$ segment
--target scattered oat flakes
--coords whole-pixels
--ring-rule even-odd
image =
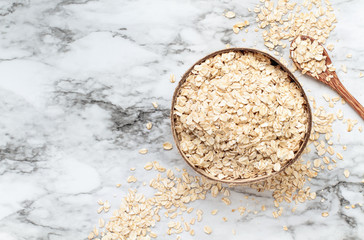
[[[323,161],[325,164],[329,164],[330,162],[330,161],[329,157],[325,156],[323,157]]]
[[[268,50],[273,50],[275,46],[274,45],[273,43],[269,42],[265,42],[264,45],[270,49]]]
[[[216,215],[218,211],[218,209],[215,209],[211,211],[212,216],[213,215]]]
[[[322,215],[322,217],[328,217],[329,215],[329,213],[328,212],[324,212],[320,215]]]
[[[205,227],[203,228],[205,233],[207,234],[211,234],[212,232],[212,231],[211,227],[210,227],[206,225],[207,226],[203,226]]]
[[[250,22],[247,20],[243,21],[245,22],[239,22],[234,25],[234,27],[236,27],[240,29],[241,29],[250,25]]]
[[[163,143],[163,148],[166,150],[170,150],[174,147],[173,146],[170,142],[167,142]]]
[[[246,208],[242,206],[238,208],[238,210],[241,216],[242,215],[245,213],[246,209]]]
[[[197,220],[199,223],[202,219],[203,211],[200,209],[199,208],[196,212],[197,216]]]
[[[119,184],[116,184],[117,189],[118,188],[122,187],[121,186],[120,182]]]
[[[170,76],[170,81],[171,83],[175,83],[175,76],[176,75],[172,74]]]
[[[97,236],[99,235],[99,231],[97,227],[95,226],[93,230],[94,235]]]
[[[99,224],[99,228],[103,228],[105,226],[105,222],[103,218],[100,218],[98,222]]]
[[[322,44],[324,44],[330,33],[335,27],[334,23],[336,23],[336,18],[333,12],[333,9],[327,0],[324,4],[316,2],[314,3],[317,7],[317,11],[313,11],[312,8],[313,4],[307,1],[302,4],[293,3],[288,1],[280,1],[277,5],[272,1],[266,1],[261,6],[257,6],[254,10],[259,28],[264,29],[262,33],[263,39],[270,42],[275,45],[281,45],[283,40],[287,39],[291,39],[299,35],[307,35],[307,32],[312,37],[318,40]],[[301,12],[301,9],[305,9],[305,13]],[[328,46],[329,49],[333,49],[333,46]]]
[[[132,175],[128,177],[127,180],[128,183],[136,182],[137,180],[135,176]]]
[[[343,120],[343,113],[341,109],[339,109],[336,115],[339,120]]]
[[[352,58],[352,54],[348,54],[347,53],[346,58]]]
[[[327,103],[328,102],[330,101],[330,97],[326,94],[324,94],[323,97]]]
[[[158,103],[156,102],[152,102],[152,104],[154,108],[158,108]]]
[[[357,120],[347,119],[343,122],[345,122],[346,120],[347,126],[347,131],[350,132],[351,132],[353,128],[358,122]]]
[[[142,148],[144,149],[140,149],[139,152],[141,154],[146,154],[148,151],[148,149]]]
[[[218,186],[214,185],[216,186],[212,186],[211,190],[211,194],[214,198],[215,197],[219,194],[219,190]]]
[[[104,206],[102,206],[98,208],[97,213],[99,214],[104,210]]]
[[[340,97],[333,97],[332,100],[334,102],[338,102],[340,99]]]
[[[104,210],[105,212],[109,211],[109,210],[111,206],[110,202],[107,200],[106,200],[103,206],[104,206]]]
[[[150,162],[146,163],[146,165],[144,167],[145,170],[151,170],[153,167],[153,163],[151,162]]]
[[[361,71],[359,74],[360,79],[361,78],[364,77],[364,75]]]
[[[318,168],[319,166],[320,168],[321,163],[321,159],[315,159],[314,162],[314,167]]]
[[[341,70],[345,73],[347,73],[347,69],[346,65],[341,65]]]
[[[230,19],[235,17],[237,15],[232,11],[228,11],[225,13],[225,17]]]
[[[230,205],[231,203],[230,199],[225,197],[223,199],[222,197],[222,201],[227,205]]]
[[[328,146],[327,148],[327,152],[331,155],[333,155],[335,152],[332,146]]]
[[[287,226],[283,226],[283,230],[286,231],[288,230],[288,227]]]
[[[189,224],[186,222],[184,222],[184,228],[186,232],[189,232],[191,228]]]
[[[334,45],[333,44],[329,44],[328,43],[327,48],[329,51],[333,51],[334,47]]]
[[[146,127],[149,131],[152,127],[154,125],[150,122],[149,121],[146,125]]]
[[[223,195],[226,197],[230,196],[230,192],[229,189],[225,189],[223,192]]]
[[[234,27],[232,28],[234,33],[237,34],[239,33],[240,29],[238,27]]]
[[[315,198],[316,200],[316,195],[317,197],[316,192],[311,192],[310,197],[310,198],[314,200]]]
[[[344,171],[344,175],[347,179],[350,175],[350,171],[347,169],[345,169]]]

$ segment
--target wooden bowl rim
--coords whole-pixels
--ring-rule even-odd
[[[216,182],[229,184],[234,185],[239,185],[250,184],[265,180],[283,172],[287,167],[291,165],[296,161],[297,161],[303,152],[309,140],[310,135],[312,126],[312,115],[308,99],[304,90],[301,85],[296,78],[288,68],[282,64],[279,60],[267,53],[256,49],[248,48],[226,48],[228,49],[219,50],[207,55],[196,62],[185,72],[175,89],[172,100],[170,116],[171,122],[171,128],[173,136],[174,141],[178,150],[182,157],[185,161],[192,169],[206,178],[212,181]],[[278,65],[286,72],[287,72],[292,81],[294,81],[300,90],[302,95],[306,102],[306,108],[308,116],[308,128],[302,143],[295,155],[295,157],[288,161],[280,170],[281,171],[270,173],[272,174],[247,179],[227,180],[225,179],[221,180],[217,178],[211,176],[205,171],[201,169],[196,167],[190,163],[188,159],[184,153],[180,148],[180,142],[178,139],[177,134],[175,130],[174,108],[178,94],[182,85],[186,80],[191,71],[193,70],[194,66],[199,64],[208,59],[220,54],[230,52],[249,52],[258,53],[263,55],[267,57]]]

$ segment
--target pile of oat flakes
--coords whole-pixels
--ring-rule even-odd
[[[269,175],[273,172],[278,172],[287,162],[293,158],[300,147],[308,129],[308,114],[306,101],[297,85],[280,66],[272,65],[271,60],[259,53],[231,51],[210,58],[195,66],[179,89],[173,111],[175,127],[181,150],[191,164],[205,172],[209,177],[219,180],[226,180],[249,179]]]
[[[324,47],[320,44],[319,44],[317,40],[308,38],[304,39],[306,37],[300,36],[293,40],[290,48],[292,60],[298,65],[303,74],[307,73],[313,77],[318,78],[321,73],[328,73],[325,79],[328,83],[335,76],[331,73],[337,69],[331,64],[326,65],[326,61],[327,57],[326,58]]]
[[[186,170],[174,169],[166,169],[156,161],[147,163],[144,167],[146,171],[157,170],[157,175],[149,182],[149,186],[155,190],[154,196],[148,198],[135,190],[130,189],[128,194],[123,199],[119,208],[114,210],[112,217],[107,222],[101,217],[98,224],[89,235],[88,239],[100,239],[104,240],[119,239],[149,239],[159,237],[151,230],[163,217],[171,219],[168,224],[167,235],[188,232],[192,237],[195,233],[193,226],[196,221],[203,221],[203,212],[199,209],[195,210],[187,205],[197,200],[204,200],[209,193],[215,198],[219,194],[223,195],[222,201],[227,205],[231,203],[229,190],[227,186],[210,182],[202,177],[189,175]],[[279,206],[282,201],[300,203],[316,198],[316,193],[310,191],[310,187],[305,185],[307,180],[311,180],[323,169],[331,170],[336,167],[336,162],[343,159],[342,153],[334,152],[332,139],[333,133],[332,124],[336,119],[343,120],[343,114],[340,109],[337,114],[327,113],[323,107],[317,107],[314,97],[310,97],[313,110],[313,127],[310,137],[310,141],[316,149],[318,157],[313,160],[300,159],[280,174],[263,182],[250,186],[258,191],[273,191],[274,202],[277,210],[273,212],[273,217],[279,217],[283,212],[283,208]],[[258,27],[266,29],[262,33],[266,46],[271,50],[277,47],[286,48],[285,40],[289,41],[300,34],[309,35],[320,43],[324,43],[335,26],[336,19],[329,1],[305,0],[303,4],[291,3],[285,0],[280,0],[275,4],[271,1],[261,0],[262,4],[256,6],[253,10],[257,15]],[[108,201],[99,201],[98,213],[109,211],[111,207]],[[348,126],[348,131],[352,130],[357,121],[346,119]],[[340,98],[331,98],[327,96],[325,100],[333,104],[340,100]],[[206,225],[202,230],[207,234],[213,234],[212,228]],[[240,206],[237,212],[243,215],[246,210],[245,206]],[[163,147],[167,150],[173,148],[169,143],[165,143]],[[235,13],[231,11],[226,16],[232,19],[235,17]],[[192,215],[191,219],[187,220],[183,217],[185,213]],[[128,182],[137,182],[136,177],[129,177]],[[141,149],[140,154],[147,154],[148,149]],[[349,178],[350,172],[345,169],[344,176]],[[147,129],[151,130],[153,123],[147,123]],[[311,152],[311,146],[307,146],[305,152]],[[327,217],[328,213],[323,211],[322,216]],[[171,83],[175,82],[175,78],[172,74]],[[211,214],[215,215],[218,210],[212,210]],[[158,103],[153,103],[153,107],[158,107]],[[266,206],[261,206],[263,212]],[[178,235],[175,239],[182,239]],[[287,226],[282,229],[288,230]]]
[[[297,62],[302,70],[302,74],[309,72],[312,76],[317,78],[319,74],[326,71],[327,67],[326,66],[326,56],[324,56],[324,50],[323,46],[319,44],[317,40],[312,41],[309,39],[304,40],[298,37],[293,41],[291,48],[291,56],[293,61]]]

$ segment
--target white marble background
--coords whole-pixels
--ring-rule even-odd
[[[160,147],[164,141],[172,141],[168,119],[171,96],[176,85],[169,82],[169,73],[174,73],[178,79],[189,66],[208,53],[225,47],[227,43],[237,47],[254,47],[264,50],[261,33],[252,31],[256,25],[254,14],[248,12],[247,7],[253,8],[259,1],[234,1],[122,0],[56,0],[1,0],[0,5],[0,199],[0,239],[85,239],[99,218],[96,212],[98,199],[109,199],[115,209],[129,187],[126,182],[131,167],[136,167],[137,183],[130,185],[146,193],[150,190],[140,184],[154,177],[155,173],[146,174],[142,167],[147,161],[158,160],[166,167],[187,167],[175,149],[168,152]],[[335,148],[341,150],[343,145],[347,145],[347,151],[342,151],[345,158],[335,170],[323,172],[309,184],[317,193],[317,199],[298,206],[296,213],[291,213],[287,204],[282,217],[275,220],[272,216],[273,207],[270,192],[258,193],[246,187],[232,192],[232,206],[227,207],[218,198],[195,202],[191,205],[205,210],[204,221],[194,227],[197,236],[181,235],[186,239],[364,239],[364,209],[357,203],[364,203],[364,184],[360,183],[364,176],[364,138],[357,128],[364,123],[348,105],[338,104],[331,110],[321,96],[325,93],[336,96],[330,89],[296,73],[303,86],[329,111],[343,110],[344,117],[358,119],[359,123],[350,134],[345,131],[346,127],[341,121],[334,124]],[[363,18],[364,2],[357,0],[340,0],[333,3],[338,20],[337,27],[327,42],[335,44],[335,49],[330,54],[336,66],[347,64],[348,74],[338,70],[339,77],[352,94],[364,105],[364,78],[359,78],[359,71],[364,72],[364,25]],[[230,28],[240,19],[252,22],[249,33],[234,34]],[[267,206],[267,211],[241,216],[230,211],[241,205],[257,211],[263,203]],[[164,220],[156,229],[161,239],[176,239],[165,234],[167,228]],[[237,18],[230,20],[222,16],[225,9],[237,12]],[[207,223],[213,228],[213,234],[207,237],[200,228]],[[149,148],[149,154],[141,156],[137,150],[143,147]],[[151,131],[146,130],[145,125],[149,120],[155,124]],[[351,178],[345,179],[343,169],[351,170]],[[207,212],[219,207],[220,211],[215,217]],[[330,217],[321,218],[322,211],[329,211]],[[160,104],[156,111],[152,106],[152,100]],[[347,210],[343,206],[356,204],[356,208]],[[288,49],[284,49],[284,57],[288,61]],[[288,225],[289,231],[283,231],[282,225]],[[344,57],[349,53],[353,54],[351,60]],[[121,182],[122,188],[114,187]],[[305,158],[314,158],[313,153]],[[221,217],[228,217],[225,223]],[[231,234],[233,228],[237,235]]]

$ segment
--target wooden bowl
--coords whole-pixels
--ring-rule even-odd
[[[274,57],[264,52],[255,49],[245,48],[230,48],[228,49],[220,50],[212,53],[206,56],[195,63],[192,67],[188,69],[182,77],[177,86],[174,93],[172,101],[170,119],[171,117],[171,125],[173,137],[176,145],[179,152],[187,163],[190,166],[198,173],[202,175],[208,179],[216,182],[229,184],[233,185],[237,185],[250,184],[265,180],[278,174],[284,171],[287,167],[291,165],[299,158],[306,146],[308,142],[310,136],[312,124],[312,115],[308,100],[306,95],[302,87],[298,81],[292,73],[281,63]],[[227,180],[225,179],[221,180],[215,177],[211,176],[202,169],[199,168],[190,163],[188,159],[180,147],[180,142],[177,135],[175,128],[175,123],[174,108],[176,101],[179,92],[182,85],[186,80],[192,70],[193,70],[194,66],[200,64],[206,60],[215,56],[219,54],[231,52],[231,51],[238,52],[247,52],[258,53],[263,55],[270,59],[273,65],[278,65],[287,73],[290,78],[299,88],[306,103],[306,109],[308,121],[308,127],[300,147],[293,158],[287,162],[284,166],[281,167],[280,171],[271,173],[266,175],[253,178],[243,179]]]

